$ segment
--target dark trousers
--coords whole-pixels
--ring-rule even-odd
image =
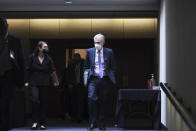
[[[84,113],[85,109],[85,106],[87,102],[87,92],[86,88],[83,87],[79,85],[75,86],[74,85],[73,92],[73,116],[74,120],[78,121],[78,122],[84,119],[85,111]]]
[[[110,81],[108,77],[103,77],[105,78],[100,79],[96,77],[93,77],[88,86],[88,101],[89,113],[90,123],[96,123],[99,118],[99,125],[105,124],[105,120],[107,116],[107,112],[108,106],[107,108],[109,97],[109,95]],[[97,116],[99,113],[99,117],[97,120]]]
[[[30,87],[30,91],[32,106],[32,114],[33,124],[34,122],[39,123],[44,125],[46,121],[47,108],[48,104],[48,86],[38,86],[34,87]]]
[[[60,97],[61,107],[61,116],[64,117],[65,117],[66,112],[67,113],[71,116],[72,110],[72,98],[71,100],[72,94],[72,89],[66,88],[64,88],[62,93]]]
[[[63,93],[61,102],[62,102],[62,115],[65,115],[67,112],[71,116],[74,121],[78,121],[78,122],[84,119],[87,119],[88,115],[86,113],[88,109],[86,109],[87,105],[87,89],[83,87],[78,85],[79,86],[75,86],[72,88],[66,88]]]
[[[0,110],[0,131],[9,131],[7,130],[11,129],[11,120],[12,122],[11,115],[11,107],[13,99],[14,90],[15,88],[13,87],[15,87],[13,83],[13,75],[12,71],[9,71],[5,73],[5,75],[0,77],[0,100],[1,104],[0,105],[1,105]]]

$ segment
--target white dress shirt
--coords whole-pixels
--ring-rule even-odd
[[[98,51],[96,48],[95,55],[95,66],[94,73],[95,71],[95,76],[99,76],[99,68],[98,55]],[[104,62],[103,51],[103,47],[100,51],[101,60],[103,72],[103,75],[105,75],[105,67]]]

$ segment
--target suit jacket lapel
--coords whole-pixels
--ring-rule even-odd
[[[11,44],[13,44],[9,41],[11,41],[8,35],[8,40],[7,38],[8,42],[8,46],[9,50],[10,53],[10,50],[13,50]]]
[[[103,53],[104,63],[106,67],[106,63],[107,55],[106,57],[107,53],[107,52],[105,48],[103,48]]]
[[[15,51],[13,46],[14,46],[11,41],[9,35],[8,36],[7,40],[8,44],[7,42],[8,46],[8,48],[9,58],[11,55],[13,59],[14,58],[15,60],[16,56],[14,55],[16,55]]]
[[[12,40],[8,34],[8,44],[7,42],[8,46],[9,50],[8,49],[9,56],[14,63],[17,68],[19,69],[19,67],[20,69],[19,64],[17,60],[16,49],[16,46],[15,48],[13,43],[12,45]]]
[[[93,67],[95,64],[95,53],[96,49],[94,48],[93,47],[92,56],[92,61]]]

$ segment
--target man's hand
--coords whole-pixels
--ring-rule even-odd
[[[56,87],[60,86],[59,85],[59,83],[55,82],[54,85]]]

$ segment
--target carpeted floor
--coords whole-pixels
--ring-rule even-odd
[[[49,119],[47,123],[47,130],[45,131],[87,131],[88,123],[88,121],[83,121],[80,123],[74,123],[74,122],[69,120],[55,119]],[[127,122],[127,127],[126,129],[116,128],[114,127],[114,123],[112,121],[108,121],[106,127],[106,131],[140,131],[157,131],[155,130],[151,130],[152,128],[151,121],[148,119],[134,119]],[[18,127],[11,130],[12,131],[31,131],[30,126],[31,128],[31,121],[29,118],[26,123],[24,127]],[[98,131],[99,129],[97,128],[92,131]],[[39,131],[41,130],[37,130],[35,131]]]

